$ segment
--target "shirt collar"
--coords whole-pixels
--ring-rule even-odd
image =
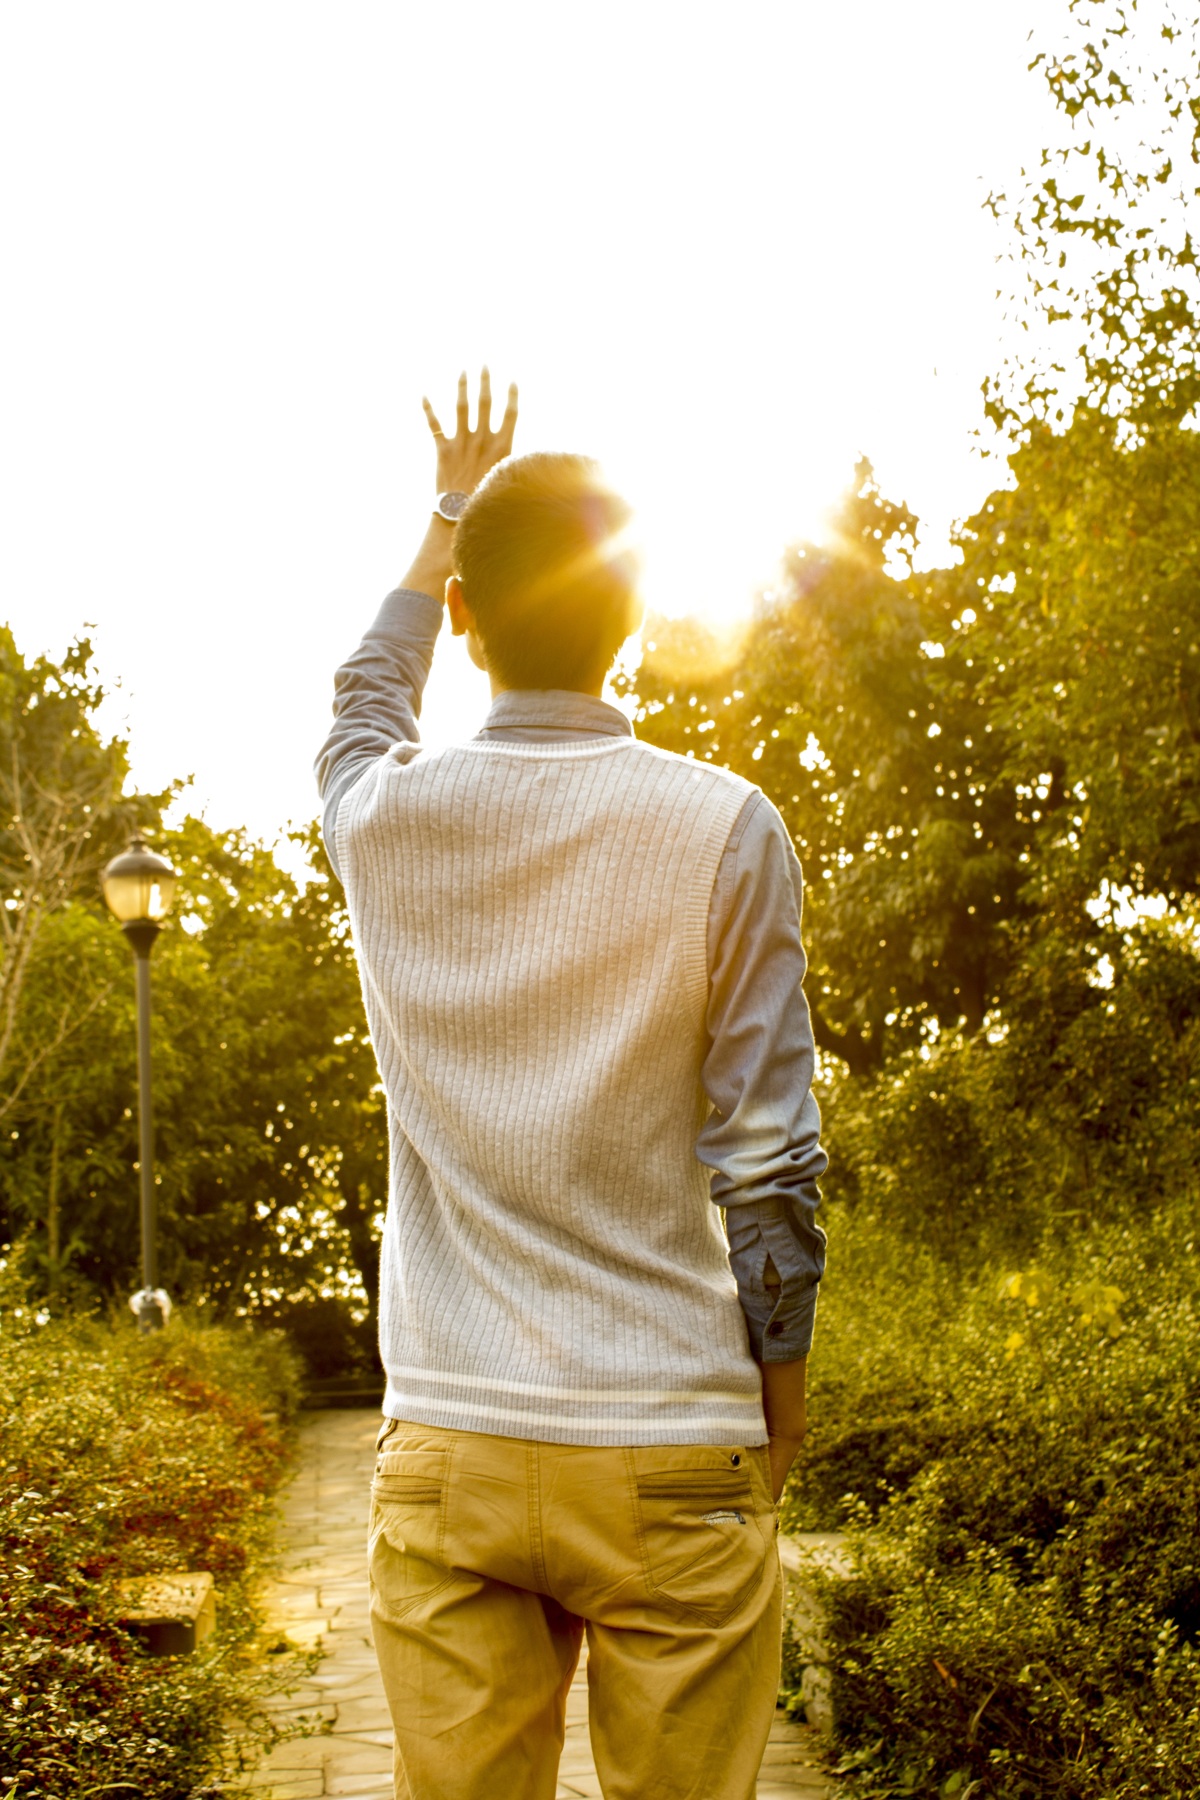
[[[572,690],[505,690],[494,699],[482,733],[518,728],[555,730],[561,729],[606,735],[633,735],[631,723],[618,709],[597,697]]]

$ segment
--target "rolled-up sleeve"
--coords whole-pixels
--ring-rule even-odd
[[[801,938],[802,874],[784,824],[771,802],[758,794],[749,799],[734,827],[718,873],[709,915],[709,1048],[701,1075],[713,1110],[697,1138],[696,1155],[711,1171],[711,1199],[725,1209],[731,1263],[755,1356],[766,1361],[794,1360],[808,1353],[812,1339],[818,1286],[825,1267],[825,1235],[814,1218],[821,1199],[817,1182],[828,1162],[820,1143],[820,1115],[812,1087],[815,1059],[810,1017],[802,985],[807,966]]]

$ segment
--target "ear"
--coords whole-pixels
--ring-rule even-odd
[[[645,605],[640,595],[631,594],[627,602],[626,625],[626,637],[632,636],[641,628],[645,618]]]
[[[446,581],[445,598],[453,635],[465,637],[468,654],[475,666],[486,672],[488,667],[476,630],[473,617],[465,602],[459,578],[452,574]]]
[[[445,601],[450,620],[452,635],[463,636],[471,630],[472,620],[463,598],[460,578],[453,574],[447,578],[445,589]]]

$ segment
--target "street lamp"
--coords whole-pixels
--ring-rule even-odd
[[[130,1300],[142,1331],[160,1330],[171,1308],[168,1296],[158,1285],[151,1076],[151,1047],[150,956],[162,922],[170,908],[178,876],[168,861],[151,851],[138,832],[127,851],[108,862],[101,877],[105,900],[128,938],[135,957],[137,1008],[142,1287]]]

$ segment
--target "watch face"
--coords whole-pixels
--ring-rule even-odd
[[[445,518],[452,521],[457,520],[466,506],[469,498],[466,493],[459,491],[449,491],[439,496],[436,510]]]

